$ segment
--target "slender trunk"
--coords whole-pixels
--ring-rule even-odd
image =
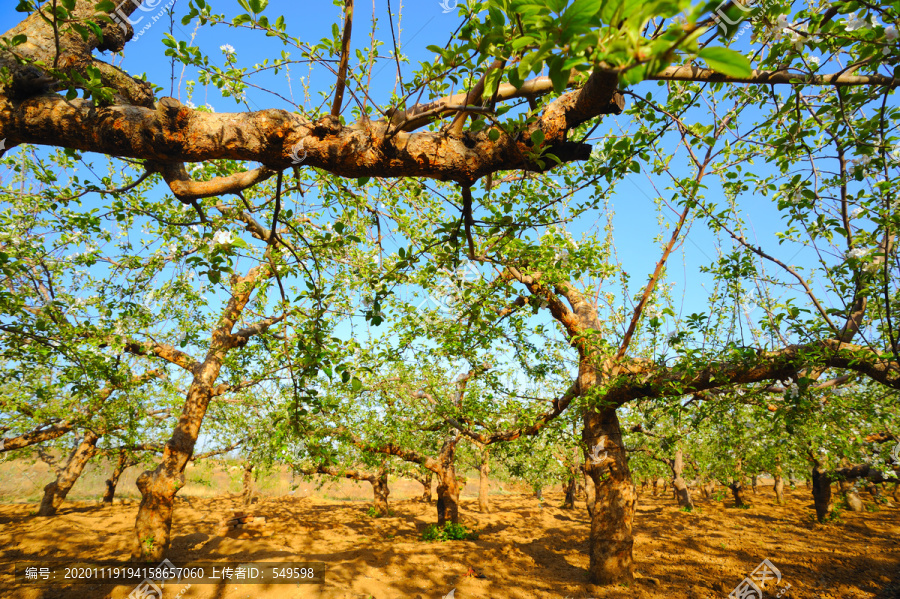
[[[782,475],[781,456],[777,456],[774,477],[774,489],[776,496],[776,501],[779,505],[784,503],[783,491],[784,487]]]
[[[881,485],[874,483],[869,483],[866,487],[866,491],[871,495],[873,499],[877,501],[881,496]]]
[[[103,504],[112,505],[117,487],[120,477],[126,469],[136,464],[135,460],[130,460],[125,451],[119,451],[117,462],[109,479],[105,480],[106,488],[102,501]]]
[[[864,506],[856,488],[856,486],[846,481],[840,481],[840,490],[843,494],[847,504],[851,511],[856,512],[860,512],[864,511]]]
[[[51,516],[55,514],[82,473],[86,465],[96,452],[96,445],[100,437],[90,431],[86,431],[84,437],[71,454],[65,466],[59,473],[56,480],[45,486],[44,493],[37,516]]]
[[[833,509],[831,484],[826,470],[821,463],[816,462],[812,472],[812,490],[817,518],[818,522],[823,523]]]
[[[894,489],[892,494],[895,501],[900,502],[900,483],[895,483]]]
[[[601,410],[587,410],[584,414],[583,440],[586,448],[594,455],[603,455],[600,459],[586,459],[586,469],[596,488],[596,502],[591,516],[589,578],[592,583],[602,585],[633,581],[633,535],[632,530],[636,499],[621,431],[615,408],[608,407]]]
[[[664,494],[667,488],[667,483],[664,478],[660,477],[655,481],[654,487],[656,491],[657,487],[660,495]]]
[[[740,479],[736,479],[730,486],[733,495],[735,506],[740,508],[748,506],[747,505],[744,495],[744,490],[742,482]]]
[[[252,477],[253,475],[254,465],[248,461],[243,464],[242,495],[244,507],[251,505],[253,498],[253,482]]]
[[[433,474],[430,470],[420,477],[416,477],[416,480],[423,485],[423,492],[420,498],[422,502],[430,503],[432,499],[432,488]]]
[[[753,474],[751,481],[752,491],[755,495],[756,494],[758,489],[759,483],[759,475],[757,474]]]
[[[488,476],[490,471],[489,460],[489,450],[485,448],[481,450],[481,461],[479,467],[479,491],[478,502],[480,513],[490,513],[491,511],[488,499],[488,491],[489,481]]]
[[[574,509],[575,499],[576,481],[574,476],[570,476],[567,480],[564,486],[564,491],[565,495],[564,502],[561,507],[563,509]]]
[[[208,360],[196,373],[189,389],[184,407],[171,439],[165,445],[161,462],[156,469],[146,471],[138,477],[137,484],[142,496],[135,524],[135,544],[132,555],[141,561],[158,562],[162,560],[169,546],[175,494],[185,485],[185,469],[193,453],[202,423],[211,398],[212,384],[217,378],[221,365],[220,360]]]
[[[388,484],[388,474],[387,469],[382,468],[377,475],[372,480],[374,499],[374,509],[381,515],[389,515],[388,497],[390,492]]]
[[[582,465],[585,473],[584,482],[586,508],[590,517],[593,518],[594,510],[596,503],[596,488],[592,477],[587,474],[587,464]]]
[[[437,523],[439,527],[443,527],[448,521],[454,524],[458,524],[458,509],[459,489],[454,466],[451,464],[448,468],[443,468],[439,475],[437,490],[438,497],[437,502]]]
[[[540,486],[535,486],[534,489],[534,495],[537,500],[538,498],[538,501],[542,501],[542,487]]]
[[[672,470],[674,475],[673,484],[676,499],[679,507],[693,510],[694,506],[691,497],[690,492],[682,476],[683,468],[683,456],[680,449],[675,452],[675,457]]]

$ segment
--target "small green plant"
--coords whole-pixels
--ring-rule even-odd
[[[473,540],[477,539],[477,533],[473,531],[469,531],[464,525],[447,522],[442,529],[434,524],[429,525],[422,533],[421,540],[430,542],[437,540],[441,541],[454,540]]]
[[[373,518],[379,518],[387,516],[392,516],[394,511],[389,510],[385,513],[380,512],[378,509],[371,505],[366,511],[366,515]]]
[[[720,502],[724,501],[725,497],[726,497],[727,493],[724,489],[720,489],[712,494],[712,497],[713,501]]]
[[[684,512],[689,513],[693,512],[696,508],[693,506],[688,505],[680,507],[680,511]]]
[[[736,508],[746,510],[751,508],[752,506],[749,504],[745,504],[747,503],[740,505],[735,505]]]

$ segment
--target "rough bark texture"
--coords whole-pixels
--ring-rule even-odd
[[[591,518],[589,580],[595,584],[605,585],[633,581],[633,536],[632,529],[636,498],[618,419],[614,407],[597,411],[589,410],[584,413],[583,441],[595,456],[600,455],[601,459],[586,458],[586,469],[596,488],[596,501]]]
[[[390,491],[388,484],[388,473],[386,469],[381,469],[377,476],[373,477],[370,481],[373,487],[374,501],[374,509],[381,515],[389,515],[389,509],[388,498]]]
[[[585,471],[584,485],[585,491],[585,499],[587,512],[591,518],[593,517],[596,500],[596,489],[592,477],[588,475],[586,470],[587,464],[584,465]]]
[[[55,514],[82,473],[84,468],[97,451],[96,444],[100,437],[90,431],[86,431],[82,440],[70,455],[65,467],[59,473],[56,480],[45,486],[44,493],[38,512],[38,516],[51,516]]]
[[[246,276],[233,278],[232,294],[212,335],[211,343],[204,360],[190,364],[190,371],[193,375],[181,415],[171,438],[165,445],[161,462],[155,470],[143,472],[136,482],[142,496],[135,524],[135,544],[132,551],[133,558],[157,563],[162,560],[169,546],[175,494],[185,485],[185,469],[193,454],[203,420],[215,390],[215,384],[225,358],[231,349],[244,345],[250,337],[263,331],[269,326],[264,321],[250,328],[233,333],[234,327],[241,315],[261,275],[270,276],[267,265],[252,268]]]
[[[137,462],[129,457],[126,452],[121,451],[118,455],[117,462],[109,478],[105,481],[106,489],[102,501],[106,505],[112,505],[120,476],[123,474],[126,469],[137,464]]]
[[[781,475],[775,475],[774,491],[776,495],[776,501],[779,505],[784,503],[784,483]]]
[[[564,485],[564,492],[565,494],[564,501],[561,507],[563,509],[574,509],[575,505],[576,483],[576,479],[573,477],[569,477]]]
[[[817,519],[820,523],[825,522],[826,518],[831,514],[833,508],[831,483],[827,472],[823,465],[817,462],[812,471],[812,489]]]
[[[674,461],[672,468],[673,474],[673,484],[675,496],[678,504],[680,508],[686,508],[693,511],[694,505],[689,490],[682,476],[683,468],[683,457],[681,449],[676,451]]]
[[[479,492],[478,499],[479,511],[482,513],[490,513],[491,511],[488,498],[490,465],[489,467],[489,451],[486,447],[481,450],[481,460],[479,466]]]
[[[416,480],[423,485],[423,492],[420,498],[422,502],[430,503],[432,499],[432,483],[434,474],[429,470],[420,477],[416,477]]]
[[[448,521],[454,524],[458,524],[459,518],[458,510],[459,488],[454,466],[451,464],[438,473],[437,500],[437,523],[439,527],[443,527]]]
[[[729,487],[732,492],[734,501],[735,503],[735,507],[745,507],[747,503],[744,496],[744,489],[743,484],[740,478],[737,478]]]
[[[860,512],[864,511],[864,505],[855,486],[847,481],[841,481],[839,486],[842,493],[850,510],[854,512]]]
[[[254,467],[251,462],[245,462],[243,466],[242,489],[242,500],[245,507],[250,505],[252,502],[254,493],[253,484],[253,473]]]

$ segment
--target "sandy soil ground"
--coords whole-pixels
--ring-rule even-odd
[[[492,495],[493,514],[478,513],[476,499],[463,497],[463,522],[480,532],[477,541],[421,542],[419,533],[435,519],[435,506],[410,499],[392,501],[393,516],[375,519],[365,514],[369,504],[310,495],[268,498],[253,506],[252,514],[267,517],[270,533],[243,533],[242,538],[215,536],[221,518],[240,508],[237,496],[179,498],[169,559],[178,566],[189,562],[320,561],[328,565],[323,584],[308,585],[165,585],[165,598],[280,599],[498,598],[723,599],[766,557],[781,571],[781,584],[766,589],[765,597],[848,599],[900,597],[898,570],[900,566],[900,507],[882,505],[877,512],[843,513],[839,521],[822,526],[814,522],[810,492],[802,487],[790,493],[785,506],[775,506],[770,488],[748,496],[754,504],[750,509],[735,509],[729,499],[722,503],[700,500],[694,513],[679,512],[671,498],[641,494],[635,522],[635,562],[639,579],[627,586],[598,588],[586,585],[588,518],[582,502],[572,511],[559,509],[561,494],[546,493],[543,506],[533,497],[518,494]],[[123,599],[134,589],[134,585],[16,585],[11,574],[14,563],[35,560],[99,560],[127,558],[137,503],[128,501],[104,508],[93,502],[67,503],[55,518],[36,518],[36,504],[0,504],[0,596],[19,599],[94,598]],[[405,492],[391,495],[413,495],[415,483],[403,481]]]

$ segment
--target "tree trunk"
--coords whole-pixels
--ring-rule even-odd
[[[753,494],[756,494],[758,489],[759,483],[759,475],[755,473],[752,477],[751,482],[752,490]]]
[[[900,502],[900,483],[895,483],[895,486],[892,494],[895,501]]]
[[[542,486],[535,486],[534,489],[534,497],[539,500],[537,501],[542,501]]]
[[[776,496],[776,501],[779,505],[784,503],[783,491],[784,487],[782,475],[781,456],[776,456],[776,464],[774,476],[774,489]]]
[[[587,473],[587,464],[583,465],[585,473],[584,483],[585,485],[585,496],[586,508],[590,517],[593,518],[594,510],[596,503],[596,488],[593,480]]]
[[[437,491],[438,496],[437,503],[437,523],[439,527],[443,527],[448,521],[454,524],[458,524],[458,508],[459,490],[458,483],[455,472],[455,468],[452,464],[448,467],[443,469],[439,476]]]
[[[744,495],[744,490],[742,482],[740,478],[737,478],[729,487],[732,492],[735,504],[735,508],[736,507],[740,508],[748,506],[747,505]]]
[[[574,476],[570,476],[567,480],[564,486],[565,497],[564,502],[561,507],[563,509],[574,509],[575,501],[576,480],[575,480]]]
[[[424,502],[430,503],[432,499],[432,490],[433,472],[429,470],[421,478],[416,476],[416,480],[423,485],[423,493],[419,499]]]
[[[142,494],[142,498],[135,524],[135,544],[132,556],[137,560],[157,563],[162,560],[169,546],[175,494],[185,485],[185,469],[192,456],[203,420],[211,398],[212,384],[217,378],[222,362],[210,360],[202,365],[192,381],[182,413],[171,438],[165,445],[161,462],[155,470],[143,472],[137,479],[137,485]]]
[[[251,462],[247,461],[243,465],[242,495],[244,507],[251,505],[253,497],[253,480],[252,478],[254,466]]]
[[[489,460],[489,450],[485,448],[481,450],[481,461],[479,467],[479,494],[478,499],[479,511],[482,513],[490,513],[491,511],[488,499],[489,481],[488,476],[490,471]]]
[[[812,490],[818,522],[823,523],[833,509],[831,484],[827,473],[824,467],[817,462],[812,471]]]
[[[381,515],[389,515],[388,497],[390,491],[388,484],[388,473],[386,469],[381,469],[376,477],[372,479],[374,498],[374,509]]]
[[[51,516],[55,514],[82,473],[86,465],[96,452],[96,444],[100,437],[90,431],[86,431],[84,437],[76,448],[72,451],[64,468],[59,472],[57,479],[44,487],[44,495],[38,511],[38,516]]]
[[[693,510],[694,506],[691,497],[690,492],[682,476],[683,468],[683,457],[681,449],[675,451],[675,458],[673,464],[673,486],[676,499],[679,507]]]
[[[587,455],[602,455],[600,459],[586,459],[586,470],[595,485],[596,501],[591,515],[589,579],[593,584],[606,585],[633,581],[633,535],[632,530],[636,499],[618,418],[614,406],[599,410],[587,410],[584,414],[583,440]]]
[[[860,512],[864,511],[864,506],[862,501],[855,486],[847,481],[841,481],[839,486],[842,493],[850,510],[854,512]]]
[[[126,469],[137,464],[134,460],[129,459],[125,451],[120,451],[118,457],[116,465],[108,480],[105,481],[106,485],[106,489],[101,503],[112,506],[118,482],[120,477]]]

